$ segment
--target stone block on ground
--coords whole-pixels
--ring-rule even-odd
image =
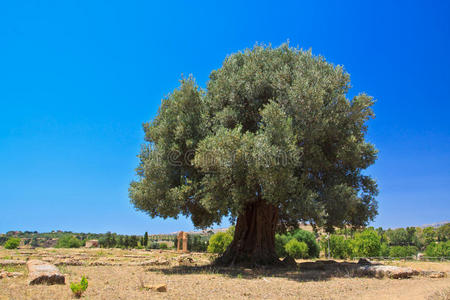
[[[360,265],[372,265],[372,262],[365,258],[361,258],[359,259],[357,264]]]
[[[39,260],[29,260],[27,263],[28,275],[29,281],[29,285],[40,284],[45,284],[49,285],[54,284],[65,284],[65,277],[63,276],[55,265]]]
[[[143,261],[133,262],[129,263],[130,266],[157,266],[170,265],[170,263],[168,260],[164,259],[150,259],[152,260],[147,260]]]
[[[144,287],[146,288],[146,289],[155,291],[160,292],[167,292],[167,285],[165,284],[160,284],[156,285],[153,285]]]
[[[26,261],[22,260],[3,259],[1,260],[0,261],[0,266],[11,265],[25,265],[26,263]]]
[[[424,276],[431,278],[443,278],[447,277],[447,273],[446,272],[432,271],[423,271],[422,270],[421,275]]]
[[[19,272],[11,272],[3,271],[1,272],[0,273],[0,279],[7,278],[14,278],[23,276],[23,273]]]
[[[405,278],[409,278],[415,275],[419,275],[419,271],[406,267],[401,267],[381,265],[364,265],[357,268],[357,273],[361,275],[374,276],[378,278],[387,277],[395,279]]]

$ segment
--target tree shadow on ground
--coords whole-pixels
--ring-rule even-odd
[[[209,275],[215,274],[225,276],[231,278],[254,279],[266,277],[275,277],[284,278],[301,282],[314,281],[325,281],[334,278],[341,278],[362,277],[356,274],[356,269],[362,265],[350,262],[342,262],[319,260],[320,261],[298,263],[297,266],[283,267],[257,267],[253,268],[237,267],[224,267],[212,265],[195,266],[195,265],[190,266],[186,265],[163,268],[150,268],[146,271],[153,272],[158,272],[167,275],[198,275],[202,274]]]

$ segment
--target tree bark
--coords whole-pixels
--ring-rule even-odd
[[[265,202],[262,199],[247,205],[244,213],[238,216],[233,241],[223,255],[217,259],[216,263],[220,265],[230,266],[237,265],[253,266],[264,265],[277,265],[281,263],[276,254],[275,249],[275,232],[278,220],[278,209],[274,206]]]

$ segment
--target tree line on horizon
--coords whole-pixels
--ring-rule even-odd
[[[376,228],[370,227],[361,230],[345,229],[337,229],[331,236],[299,229],[292,230],[275,236],[275,242],[276,252],[279,257],[292,256],[296,258],[315,258],[321,255],[343,259],[356,257],[406,257],[415,255],[420,252],[424,252],[426,256],[435,257],[450,257],[450,222],[437,228],[431,227],[411,227],[391,229]],[[84,246],[87,240],[97,239],[101,248],[142,249],[163,249],[176,248],[178,237],[174,234],[164,234],[150,235],[146,232],[142,235],[122,235],[109,232],[102,234],[64,232],[60,231],[47,233],[11,231],[0,236],[0,244],[6,248],[11,246],[7,244],[9,240],[12,248],[16,248],[19,244],[21,238],[27,241],[26,246],[39,247],[40,241],[48,239],[58,239],[55,246],[59,248],[78,248]],[[202,252],[223,253],[233,240],[234,225],[225,232],[202,234],[190,234],[188,240],[188,250],[195,252]]]

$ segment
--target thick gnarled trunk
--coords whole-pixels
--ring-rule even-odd
[[[275,232],[278,220],[278,208],[261,200],[247,205],[245,212],[238,217],[233,241],[226,251],[215,263],[228,266],[237,265],[255,266],[260,265],[274,265],[280,263],[275,251]]]

